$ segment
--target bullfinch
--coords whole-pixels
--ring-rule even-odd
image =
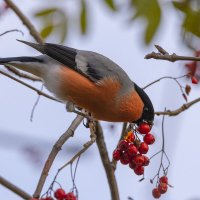
[[[60,100],[70,105],[71,104],[88,111],[94,119],[112,122],[130,122],[138,124],[145,122],[152,124],[154,119],[154,109],[150,99],[141,87],[132,81],[124,70],[114,62],[108,58],[95,52],[80,50],[56,44],[49,43],[37,44],[19,40],[20,41],[42,53],[42,55],[34,57],[18,57],[0,58],[0,65],[11,65],[19,69],[27,72],[41,78],[46,88],[51,92]]]

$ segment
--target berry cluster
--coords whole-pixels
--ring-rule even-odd
[[[144,173],[144,167],[149,165],[150,161],[148,157],[143,154],[147,153],[149,149],[149,145],[153,144],[155,141],[155,139],[153,135],[149,133],[151,129],[150,125],[146,123],[141,123],[139,127],[133,131],[128,132],[124,139],[119,142],[118,147],[114,150],[113,155],[113,159],[120,162],[125,165],[129,164],[129,167],[134,170],[135,174],[139,175],[143,175]],[[138,136],[138,133],[143,136],[143,140],[142,142]]]
[[[57,189],[54,193],[54,196],[56,200],[77,200],[77,198],[74,194],[73,192],[66,193],[62,188]],[[45,197],[38,199],[33,198],[29,200],[54,200],[54,198],[50,196],[46,196],[48,197]]]
[[[152,193],[153,197],[157,199],[160,198],[161,194],[163,194],[167,192],[168,186],[168,178],[165,176],[161,176],[163,177],[159,178],[159,183],[157,187],[152,190]]]

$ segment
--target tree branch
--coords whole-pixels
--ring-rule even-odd
[[[21,11],[11,0],[4,0],[6,3],[15,13],[20,19],[23,23],[28,29],[30,33],[33,37],[38,43],[43,43],[43,39],[42,38],[35,28],[32,24],[31,22]]]
[[[35,198],[39,198],[45,182],[48,175],[50,169],[58,153],[61,149],[61,148],[66,141],[71,137],[73,137],[74,133],[74,132],[78,126],[79,126],[82,121],[84,117],[79,115],[77,115],[77,116],[73,121],[67,130],[58,140],[54,145],[46,161],[41,174],[37,187],[33,196]]]
[[[119,193],[116,178],[114,173],[114,169],[111,162],[110,162],[106,146],[104,139],[103,132],[100,124],[97,121],[96,130],[96,134],[97,136],[96,141],[100,155],[102,161],[107,177],[107,178],[109,185],[111,193],[111,199],[114,200],[119,200]]]
[[[93,125],[97,122],[91,122],[89,123],[90,131],[90,139],[91,137],[90,141],[89,141],[83,145],[83,148],[72,157],[68,162],[58,169],[58,172],[65,168],[66,167],[70,164],[71,164],[86,151],[96,140],[95,127],[95,125]]]
[[[24,199],[27,200],[31,199],[31,196],[27,193],[21,189],[10,182],[2,177],[1,175],[0,177],[0,184],[4,186],[5,187],[19,196]]]
[[[199,102],[200,102],[200,98],[198,98],[190,102],[184,104],[179,108],[175,110],[169,110],[162,112],[164,111],[159,111],[155,112],[155,115],[162,115],[175,116],[188,109],[195,104]]]
[[[36,81],[41,82],[42,81],[39,77],[28,75],[30,74],[23,73],[15,68],[9,65],[4,65],[4,66],[7,70],[20,77],[20,78],[24,78],[32,81]]]
[[[200,61],[200,57],[196,57],[184,56],[180,56],[174,53],[172,54],[171,55],[160,46],[159,45],[155,45],[155,46],[159,53],[153,52],[149,54],[148,53],[145,57],[145,59],[152,59],[165,60],[172,62],[178,61],[185,60]]]

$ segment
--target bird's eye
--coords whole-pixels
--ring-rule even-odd
[[[148,111],[149,109],[145,107],[144,110],[144,111]]]

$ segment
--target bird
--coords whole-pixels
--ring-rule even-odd
[[[74,106],[86,110],[93,119],[111,122],[128,122],[138,124],[145,122],[149,124],[153,124],[154,118],[154,108],[150,99],[143,89],[130,79],[127,73],[118,65],[113,61],[105,56],[95,52],[77,49],[57,44],[49,43],[38,44],[21,40],[17,40],[33,48],[41,53],[41,55],[33,57],[27,56],[16,57],[0,58],[0,65],[10,65],[40,78],[43,82],[45,87],[56,97],[63,102],[67,104],[69,109]]]

